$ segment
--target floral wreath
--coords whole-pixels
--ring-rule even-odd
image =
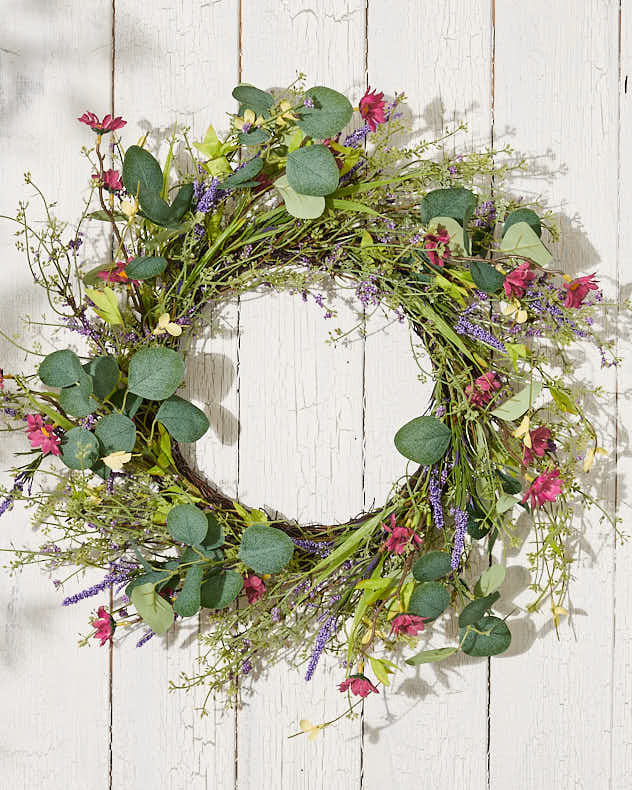
[[[574,380],[563,350],[573,342],[597,345],[604,366],[618,363],[596,329],[605,305],[594,274],[571,279],[555,268],[541,235],[558,236],[551,216],[501,192],[504,178],[521,165],[504,150],[449,156],[443,139],[403,148],[395,143],[405,131],[402,94],[387,103],[382,93],[368,90],[359,102],[360,126],[346,133],[355,111],[345,95],[323,86],[303,90],[302,77],[279,96],[242,83],[232,91],[239,107],[223,140],[211,125],[202,141],[190,144],[188,130],[174,130],[163,167],[147,148],[147,136],[125,150],[117,133],[127,122],[87,112],[78,119],[95,133],[94,145],[82,150],[92,170],[90,194],[76,226],[63,224],[27,174],[47,213],[44,230],[32,227],[23,202],[17,213],[17,242],[61,327],[82,336],[80,352],[65,348],[43,355],[36,374],[3,373],[2,407],[12,429],[25,430],[33,458],[15,469],[0,514],[23,499],[48,541],[35,552],[16,548],[12,567],[41,562],[48,570],[101,568],[103,581],[63,600],[63,606],[111,591],[113,603],[99,606],[90,635],[105,645],[122,626],[140,629],[138,647],[203,609],[210,626],[201,636],[210,658],[176,687],[199,685],[233,698],[241,679],[256,667],[291,655],[310,681],[324,650],[340,657],[340,692],[365,698],[403,665],[440,661],[459,651],[471,656],[493,656],[508,649],[512,637],[505,619],[493,614],[506,571],[491,555],[495,540],[513,541],[517,517],[526,513],[534,539],[532,611],[548,602],[556,628],[563,614],[570,574],[566,549],[577,503],[600,507],[580,483],[602,449],[582,406],[586,390]],[[203,411],[176,393],[186,372],[180,339],[196,330],[203,309],[265,285],[313,298],[330,321],[336,317],[320,292],[333,283],[354,293],[360,319],[379,309],[409,324],[417,363],[421,349],[431,358],[433,394],[427,411],[400,428],[393,439],[407,466],[383,506],[341,524],[304,526],[234,501],[210,485],[185,459],[178,445],[197,442],[210,426]],[[82,255],[85,227],[102,221],[113,235],[113,254],[92,269]],[[439,649],[419,649],[420,634],[450,610],[459,618],[455,642]],[[490,560],[482,575],[474,572],[479,543]],[[312,737],[324,726],[303,721],[300,728]]]

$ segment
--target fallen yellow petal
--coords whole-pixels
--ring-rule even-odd
[[[519,438],[524,435],[528,434],[530,427],[530,419],[528,415],[525,415],[522,420],[518,428],[512,433],[515,438]]]
[[[113,471],[120,471],[125,463],[129,462],[132,457],[132,452],[116,451],[100,459]]]

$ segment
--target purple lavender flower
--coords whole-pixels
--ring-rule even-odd
[[[312,109],[314,108],[314,102],[312,97],[308,96],[306,96],[303,103],[305,107]]]
[[[149,629],[141,638],[136,644],[136,647],[139,648],[141,647],[155,635],[153,631],[154,630]]]
[[[111,585],[113,585],[128,579],[137,566],[126,562],[125,563],[113,564],[110,570],[101,582],[90,587],[71,596],[66,597],[62,602],[63,607],[75,604],[82,600],[96,595],[102,592]]]
[[[368,279],[359,283],[356,289],[356,296],[365,308],[371,304],[375,305],[379,304],[380,299],[379,298],[380,293],[378,285],[376,284],[377,276],[371,273],[368,278]]]
[[[252,668],[252,664],[250,660],[251,659],[246,659],[243,663],[241,669],[241,671],[243,675],[247,675],[251,672]]]
[[[466,335],[471,338],[487,345],[501,352],[505,352],[505,345],[492,334],[481,327],[472,323],[462,314],[459,318],[455,327],[455,331],[462,335]]]
[[[444,526],[444,517],[441,499],[441,494],[442,486],[439,482],[436,471],[431,472],[429,483],[429,498],[436,529],[442,529]]]
[[[335,614],[325,619],[317,635],[314,647],[308,666],[305,677],[305,681],[310,681],[313,675],[327,642],[336,631],[336,623],[338,618]]]
[[[292,538],[293,543],[307,553],[316,554],[323,557],[328,556],[332,549],[332,544],[329,542],[322,542],[310,540],[305,540],[296,538]]]
[[[453,549],[451,559],[451,566],[454,571],[458,568],[463,550],[467,528],[468,518],[467,512],[458,508],[452,508],[450,512],[453,515],[455,523],[455,531]]]

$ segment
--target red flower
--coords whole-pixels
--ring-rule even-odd
[[[92,174],[92,179],[96,181],[101,181],[105,189],[111,192],[117,192],[123,189],[123,184],[118,171],[113,169],[104,171],[102,177],[96,174]]]
[[[584,276],[568,282],[564,282],[563,286],[567,291],[566,298],[564,304],[565,308],[578,308],[582,306],[584,298],[586,297],[590,290],[598,290],[598,283],[594,280],[595,274]]]
[[[41,416],[28,414],[26,418],[27,420],[27,436],[33,448],[39,448],[44,455],[50,453],[57,456],[61,455],[59,447],[60,441],[58,436],[53,433],[53,424],[44,424]]]
[[[530,263],[525,262],[504,277],[504,290],[507,297],[521,298],[529,285],[536,277],[536,273],[530,270]]]
[[[537,477],[528,489],[522,500],[523,505],[530,498],[531,507],[541,507],[544,503],[555,501],[562,491],[563,486],[563,482],[560,478],[560,473],[558,468],[545,472]]]
[[[243,585],[249,604],[253,604],[263,597],[264,593],[267,591],[263,580],[254,574],[250,574],[244,579],[244,583]]]
[[[366,697],[372,692],[379,693],[378,689],[374,686],[368,678],[360,674],[358,675],[352,675],[339,684],[339,691],[344,692],[350,688],[352,693],[357,696]]]
[[[425,619],[419,616],[404,613],[396,616],[392,621],[391,634],[395,633],[397,635],[402,633],[408,636],[416,636],[419,631],[423,631],[425,626]]]
[[[466,386],[465,391],[469,401],[472,405],[481,407],[487,405],[492,399],[495,393],[501,389],[501,383],[496,373],[491,371],[478,377],[473,383]]]
[[[531,447],[524,446],[523,457],[523,465],[532,465],[534,456],[540,457],[544,457],[547,451],[555,451],[555,445],[551,438],[551,432],[546,426],[541,426],[530,432]]]
[[[410,529],[403,526],[396,526],[396,519],[394,514],[390,514],[391,526],[382,525],[387,532],[391,533],[385,543],[387,549],[395,554],[403,554],[411,540],[418,545],[422,544],[421,538]]]
[[[5,381],[3,369],[0,368],[0,390],[3,390],[4,388],[4,381]]]
[[[361,99],[359,103],[359,110],[362,117],[367,123],[371,131],[374,132],[379,124],[386,123],[384,95],[381,91],[379,94],[371,90],[370,85],[365,94]]]
[[[98,608],[98,618],[95,619],[92,624],[96,628],[96,632],[92,637],[96,639],[100,639],[100,645],[102,646],[108,641],[112,641],[113,635],[115,628],[115,621],[103,606]]]
[[[86,112],[77,120],[88,125],[96,134],[103,134],[120,129],[128,123],[120,117],[114,117],[109,114],[105,115],[102,121],[99,121],[98,117],[92,112]]]
[[[427,233],[424,237],[423,242],[423,246],[432,264],[443,267],[444,261],[449,258],[450,252],[448,245],[450,240],[450,236],[444,226],[438,225],[436,233]]]
[[[139,282],[135,280],[130,280],[125,270],[128,263],[122,261],[118,261],[114,269],[110,270],[103,270],[98,272],[96,276],[107,283],[121,283],[136,284]]]

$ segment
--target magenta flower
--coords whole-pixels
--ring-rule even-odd
[[[96,174],[92,174],[92,179],[96,181],[101,181],[105,189],[113,193],[117,192],[123,189],[123,184],[119,172],[113,169],[104,170],[102,177]]]
[[[249,574],[244,580],[243,585],[249,604],[253,604],[263,597],[266,591],[266,586],[261,578],[254,574]]]
[[[39,448],[45,456],[48,453],[58,456],[61,454],[59,447],[60,441],[59,437],[53,432],[53,424],[44,424],[43,419],[40,415],[32,415],[30,414],[26,416],[27,422],[27,436],[33,448]]]
[[[362,117],[367,123],[371,131],[374,132],[379,124],[386,123],[384,95],[382,92],[378,93],[370,90],[370,85],[366,92],[359,102],[359,110]]]
[[[92,623],[96,630],[96,632],[92,637],[100,640],[100,645],[102,646],[108,641],[112,641],[115,628],[115,621],[103,606],[98,607],[98,617]]]
[[[444,226],[438,225],[436,233],[426,233],[423,239],[423,246],[428,257],[433,265],[443,267],[445,261],[449,258],[450,252],[448,245],[450,240],[450,236]]]
[[[404,613],[396,615],[392,622],[391,633],[396,635],[403,634],[407,636],[416,636],[419,631],[423,631],[425,627],[425,619],[419,616]]]
[[[382,525],[385,530],[390,533],[388,538],[385,543],[385,548],[395,554],[403,554],[411,540],[418,545],[422,544],[421,538],[410,529],[403,526],[396,526],[396,521],[395,514],[390,515],[391,526]]]
[[[535,456],[541,458],[548,452],[555,450],[555,445],[551,438],[551,432],[546,426],[541,426],[530,432],[531,447],[524,446],[523,457],[523,465],[531,465]]]
[[[554,502],[561,493],[563,486],[563,481],[560,477],[559,469],[555,468],[540,475],[535,479],[521,500],[523,504],[530,498],[531,508],[540,507],[547,502]]]
[[[357,674],[349,677],[339,684],[339,690],[344,693],[349,687],[351,691],[355,696],[366,697],[372,692],[379,693],[378,689],[375,687],[367,677],[361,674]]]
[[[595,274],[580,277],[570,282],[564,282],[563,286],[567,291],[566,298],[564,304],[565,308],[577,308],[581,307],[585,298],[590,290],[598,290],[598,283],[594,280]]]
[[[135,280],[130,280],[125,270],[126,270],[127,263],[122,261],[118,261],[114,269],[110,270],[104,270],[97,272],[97,277],[108,283],[119,283],[136,284],[139,282]]]
[[[96,134],[103,134],[120,129],[128,123],[120,117],[114,117],[109,114],[105,115],[102,121],[99,121],[98,117],[92,112],[85,112],[82,116],[76,119],[89,126]]]
[[[507,297],[515,298],[519,298],[523,297],[528,286],[536,277],[536,273],[531,271],[529,262],[525,262],[505,276],[503,287]]]
[[[469,401],[472,405],[480,407],[485,406],[491,401],[495,393],[501,389],[501,383],[496,373],[491,371],[478,377],[473,383],[466,386],[465,391]]]

